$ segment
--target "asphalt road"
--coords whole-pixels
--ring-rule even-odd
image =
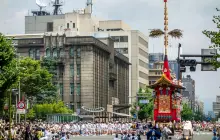
[[[113,140],[114,136],[76,136],[78,137],[74,137],[71,139],[78,140]],[[211,140],[212,138],[212,133],[210,132],[202,132],[199,134],[195,134],[193,138],[193,140]],[[171,139],[174,140],[178,140],[175,136]],[[142,140],[146,140],[146,137],[142,137]]]

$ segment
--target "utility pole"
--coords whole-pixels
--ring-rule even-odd
[[[13,139],[12,138],[11,129],[12,118],[11,120],[11,100],[12,92],[12,88],[9,92],[9,140]]]

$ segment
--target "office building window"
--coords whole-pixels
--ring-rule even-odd
[[[65,54],[64,49],[60,49],[60,57],[64,57]]]
[[[70,102],[70,109],[73,110],[74,110],[74,103],[72,102]]]
[[[57,57],[58,56],[57,53],[57,49],[55,47],[53,50],[53,57]]]
[[[67,23],[67,29],[69,29],[69,23]]]
[[[40,60],[40,50],[38,49],[36,49],[36,60]]]
[[[139,37],[139,43],[146,47],[147,48],[148,48],[148,44],[147,41],[146,41],[141,37]]]
[[[75,23],[73,23],[73,28],[75,28]]]
[[[77,51],[77,57],[80,57],[81,55],[81,48],[78,48]]]
[[[53,30],[53,22],[48,22],[47,25],[47,32],[52,32]]]
[[[148,75],[140,71],[139,72],[139,77],[144,78],[142,79],[148,80]]]
[[[128,48],[116,48],[115,50],[120,53],[123,54],[128,54]]]
[[[81,87],[80,83],[77,83],[77,95],[80,95],[81,91]]]
[[[79,64],[77,64],[77,76],[80,76],[81,72],[81,65]]]
[[[74,83],[71,83],[70,86],[70,95],[73,95],[74,93]]]
[[[128,42],[128,36],[112,36],[112,39],[116,42]]]
[[[59,84],[60,88],[60,94],[63,95],[63,83],[61,83]]]
[[[70,67],[70,77],[74,77],[74,64],[71,64]]]
[[[139,64],[140,66],[148,69],[148,64],[143,61],[139,59]]]
[[[71,47],[70,50],[70,57],[74,57],[74,47]]]
[[[34,49],[30,49],[29,52],[29,57],[33,59],[34,59]]]
[[[46,50],[46,57],[50,57],[50,49],[48,47]]]
[[[148,53],[147,52],[140,48],[139,49],[139,54],[146,58],[148,58]]]
[[[77,109],[80,109],[81,107],[81,103],[77,103]]]

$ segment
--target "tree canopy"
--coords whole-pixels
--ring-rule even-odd
[[[185,103],[184,102],[183,107],[181,111],[181,116],[182,120],[192,120],[193,118],[193,113],[192,109],[188,106],[189,105]]]
[[[146,104],[145,104],[138,102],[139,103],[135,102],[131,110],[131,114],[136,114],[137,105],[138,107],[139,105],[140,109],[138,112],[138,119],[142,120],[145,119],[151,119],[153,116],[153,101],[152,92],[149,88],[145,87],[147,88],[143,89],[140,88],[138,94],[139,98],[138,96],[138,101],[143,100],[147,100],[150,102]]]
[[[31,119],[46,119],[46,115],[49,114],[65,114],[72,113],[73,111],[67,108],[63,102],[61,101],[57,101],[59,102],[50,103],[38,104],[34,105],[32,109],[30,109],[28,114],[27,115],[28,118]]]
[[[215,31],[211,31],[205,30],[204,29],[203,34],[211,40],[211,46],[210,44],[209,48],[214,49],[220,50],[220,15],[216,16],[213,16],[213,20],[212,20],[215,25],[216,23],[217,30]],[[217,54],[213,57],[215,58],[211,60],[211,61],[215,67],[215,68],[219,68],[220,66],[220,62],[216,59],[220,58],[220,54]]]
[[[4,35],[0,33],[0,110],[2,110],[4,105],[5,97],[7,96],[6,93],[12,86],[14,84],[15,84],[18,78],[18,72],[16,68],[16,60],[15,49],[13,45],[12,46],[12,41],[4,36]]]
[[[52,83],[52,74],[49,73],[47,69],[41,67],[41,62],[37,60],[34,60],[30,58],[25,58],[21,60],[20,61],[19,67],[20,69],[20,75],[19,73],[20,78],[21,88],[21,92],[26,94],[27,97],[34,97],[36,98],[38,103],[42,103],[42,101],[44,101],[53,102],[53,98],[57,96],[57,88]]]

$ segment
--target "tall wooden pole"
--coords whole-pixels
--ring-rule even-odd
[[[167,4],[167,0],[164,0],[164,5],[165,3],[164,10],[164,41],[165,51],[165,55],[167,55],[168,43],[168,11]]]

